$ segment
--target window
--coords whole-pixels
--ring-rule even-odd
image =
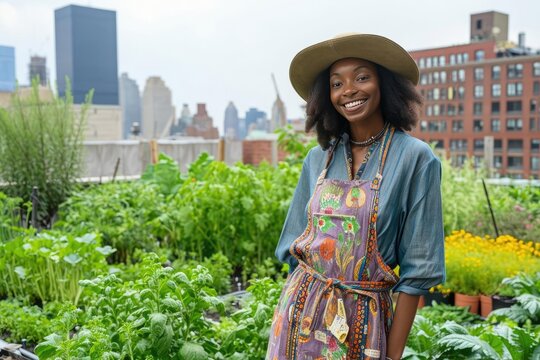
[[[463,166],[463,165],[467,159],[467,156],[465,155],[452,155],[451,158],[451,162],[452,166],[456,167],[460,167]]]
[[[461,103],[459,104],[458,105],[458,115],[463,115],[464,111],[464,107],[462,103]]]
[[[439,100],[440,96],[440,92],[439,88],[434,88],[432,93],[433,99],[434,100]]]
[[[507,101],[506,106],[507,113],[508,112],[521,112],[522,110],[522,104],[521,100],[516,100],[518,101]]]
[[[446,132],[446,121],[442,120],[438,120],[434,121],[430,121],[428,124],[428,131],[431,132]]]
[[[439,56],[439,66],[445,66],[445,57],[446,56],[443,55]]]
[[[435,140],[435,148],[438,149],[444,149],[444,140]]]
[[[540,83],[539,81],[535,81],[533,84],[533,94],[536,95],[540,95]]]
[[[475,85],[474,88],[474,97],[477,98],[482,98],[484,94],[484,89],[483,85]]]
[[[537,123],[535,118],[531,117],[529,123],[529,129],[533,131],[539,130],[538,129]]]
[[[440,97],[442,100],[446,100],[447,98],[447,89],[445,88],[441,88],[440,91]]]
[[[431,57],[428,57],[426,60],[426,67],[430,68],[431,67],[432,67]]]
[[[510,169],[519,170],[523,168],[523,158],[519,156],[509,156],[508,159],[508,168]]]
[[[433,83],[438,84],[439,82],[439,72],[434,72],[433,75]]]
[[[540,62],[534,62],[533,65],[533,76],[540,76]]]
[[[540,157],[531,157],[531,165],[530,163],[531,170],[536,171],[540,170]]]
[[[523,126],[522,121],[522,119],[516,118],[509,118],[508,120],[507,118],[506,129],[509,131],[521,131]]]
[[[501,85],[499,84],[492,84],[492,96],[495,97],[499,97],[501,94]]]
[[[498,169],[502,168],[502,156],[494,156],[494,167]]]
[[[433,109],[432,105],[428,105],[430,106],[427,106],[426,113],[427,116],[432,116],[433,114]]]
[[[482,132],[483,130],[483,120],[479,119],[477,119],[473,121],[473,131],[476,132]]]
[[[430,73],[428,75],[428,84],[432,84],[433,82],[433,75],[434,74]]]
[[[457,70],[453,70],[451,74],[452,80],[452,82],[456,82],[458,81],[457,74]]]
[[[462,151],[466,151],[467,149],[467,140],[463,139],[458,139],[460,140],[450,140],[450,149],[453,150]]]
[[[481,115],[483,110],[483,104],[480,102],[475,102],[473,105],[473,114],[476,115]]]
[[[498,119],[491,119],[491,131],[494,132],[500,132],[500,120]]]
[[[523,92],[523,84],[520,82],[516,82],[518,83],[508,83],[507,86],[507,96],[521,96]]]
[[[537,107],[537,101],[535,99],[531,99],[530,102],[530,113],[534,113],[536,111]]]
[[[463,61],[464,63],[468,62],[468,53],[463,53]]]
[[[420,58],[419,61],[419,66],[420,68],[424,68],[425,66],[425,60],[424,58]]]
[[[492,78],[493,80],[497,80],[500,79],[501,67],[499,65],[496,65],[492,66]]]
[[[449,104],[448,103],[447,110],[447,114],[451,116],[457,114],[455,105]]]
[[[495,101],[491,103],[491,113],[494,114],[499,114],[500,112],[500,103],[499,101]]]
[[[519,152],[520,154],[523,150],[523,140],[519,140],[508,140],[508,152],[512,152],[514,153]]]
[[[476,19],[476,28],[477,30],[481,30],[482,28],[482,19],[478,19],[477,21]]]
[[[515,64],[509,64],[507,67],[507,76],[509,79],[512,78],[520,78],[522,77],[523,69],[523,64],[519,63]]]
[[[439,104],[435,104],[434,106],[433,104],[433,115],[435,116],[439,116],[440,114],[440,109]]]
[[[456,64],[456,56],[455,54],[451,54],[450,57],[450,64],[452,65]]]
[[[447,79],[447,75],[446,71],[441,71],[440,74],[440,82],[444,84],[445,82],[446,84]]]
[[[463,69],[459,69],[458,73],[458,77],[460,82],[464,82],[465,80],[465,70]]]
[[[461,120],[453,120],[452,123],[452,132],[463,132],[463,121]]]
[[[494,151],[501,151],[503,150],[502,145],[502,140],[500,139],[494,139]]]
[[[484,149],[484,140],[482,139],[476,139],[474,140],[474,144],[473,146],[474,150],[479,151],[479,150],[483,151]]]
[[[532,139],[531,142],[531,152],[538,153],[540,152],[540,139]]]
[[[421,120],[420,123],[420,131],[422,132],[426,132],[427,130],[428,125],[428,121],[426,120]]]
[[[484,69],[482,68],[475,68],[474,71],[474,80],[479,81],[484,79]]]
[[[463,86],[459,86],[461,87],[458,87],[458,99],[464,99],[465,95],[465,88]]]
[[[475,60],[478,61],[484,60],[485,56],[485,51],[483,50],[476,50],[475,53]]]
[[[456,59],[457,57],[457,62],[458,64],[462,64],[463,62],[463,55],[460,53],[458,53]]]

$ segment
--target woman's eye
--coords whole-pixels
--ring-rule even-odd
[[[360,81],[366,81],[369,77],[365,75],[361,75],[359,76],[358,76],[357,80]]]
[[[335,83],[331,83],[331,87],[334,88],[336,88],[340,86],[342,84],[339,82],[333,82]]]

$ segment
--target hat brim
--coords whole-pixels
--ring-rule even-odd
[[[311,90],[318,75],[338,60],[346,58],[361,58],[383,66],[389,70],[401,75],[411,81],[414,85],[418,85],[419,73],[417,65],[408,52],[395,42],[382,36],[370,34],[355,34],[340,37],[321,42],[308,47],[299,52],[292,60],[289,71],[290,80],[295,90],[304,100],[308,99]]]

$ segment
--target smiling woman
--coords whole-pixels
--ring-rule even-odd
[[[409,54],[393,41],[377,35],[357,34],[343,36],[319,43],[302,50],[292,61],[290,75],[293,87],[307,102],[306,132],[315,129],[320,146],[311,150],[304,162],[303,170],[286,219],[276,253],[279,259],[290,264],[291,270],[275,313],[266,359],[400,359],[414,317],[419,296],[444,280],[443,232],[440,189],[441,165],[427,145],[405,133],[415,125],[421,99],[414,87],[418,80],[418,69]],[[394,317],[391,291],[399,293]],[[400,278],[391,269],[400,266]]]

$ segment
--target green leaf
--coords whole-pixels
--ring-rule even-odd
[[[97,251],[102,254],[102,255],[107,256],[117,251],[115,250],[117,249],[113,249],[111,246],[107,245],[104,247],[96,247],[96,251]]]
[[[80,237],[76,237],[75,240],[76,241],[80,243],[90,244],[95,242],[96,236],[96,235],[92,233],[88,233]]]
[[[159,313],[154,313],[150,315],[150,328],[152,337],[156,338],[156,339],[160,337],[165,331],[165,327],[167,323],[167,316],[163,314]]]
[[[18,267],[15,267],[14,271],[20,279],[24,280],[26,277],[26,272],[25,268],[21,266],[16,266]]]
[[[76,265],[77,264],[83,260],[84,259],[77,254],[70,254],[66,256],[65,255],[63,259],[68,263],[72,265]]]
[[[180,351],[180,358],[186,360],[205,360],[209,358],[209,355],[204,349],[201,345],[193,343],[187,342],[185,342]]]
[[[453,350],[469,350],[475,353],[479,353],[486,356],[488,358],[493,360],[500,359],[500,357],[497,353],[489,344],[482,340],[476,337],[470,335],[456,334],[451,334],[445,336],[438,341],[438,344]]]
[[[170,351],[173,340],[174,331],[173,330],[171,325],[166,325],[164,328],[164,332],[156,343],[157,351],[158,355],[162,358],[166,358]]]

